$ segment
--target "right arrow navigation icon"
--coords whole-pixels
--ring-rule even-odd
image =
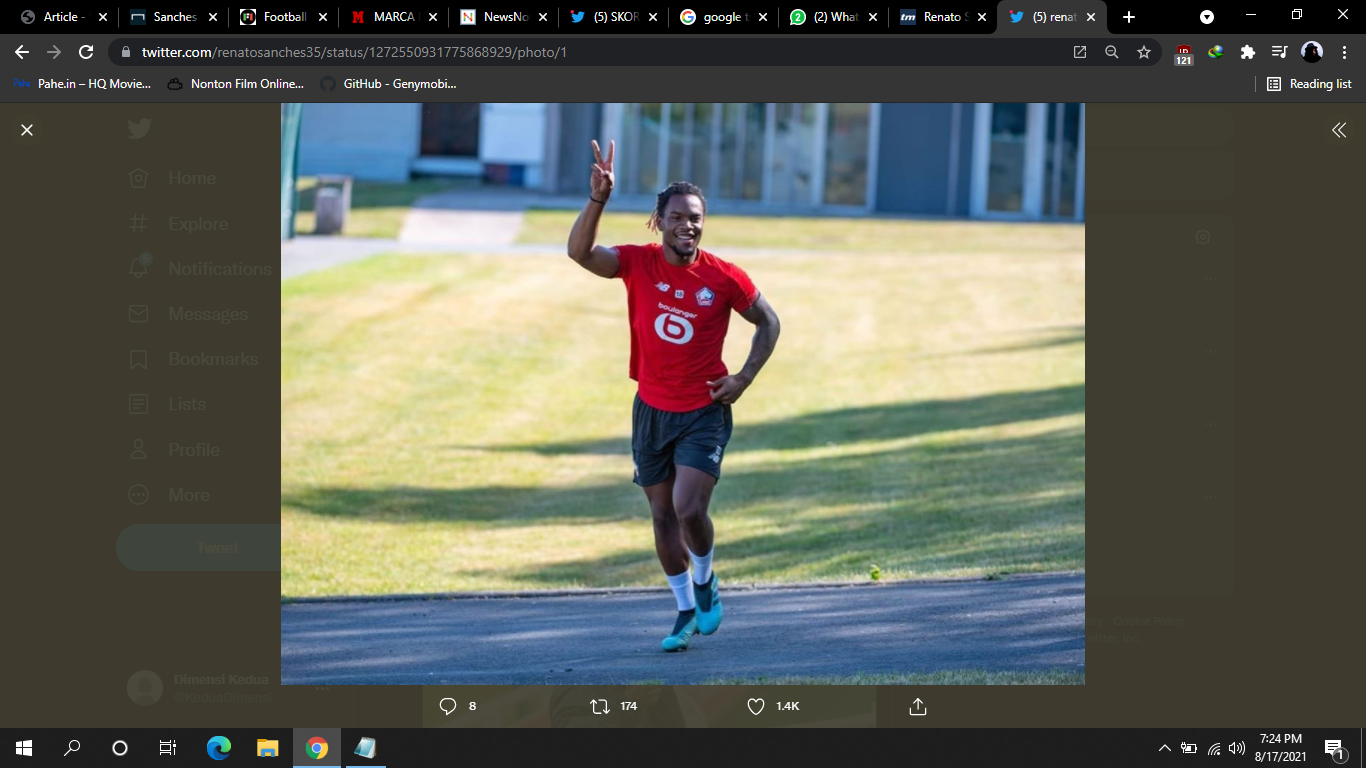
[[[1333,127],[1332,132],[1337,136],[1341,138],[1347,138],[1347,136],[1343,130],[1347,124],[1346,122],[1341,122]]]

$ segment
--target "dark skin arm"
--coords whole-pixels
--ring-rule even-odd
[[[748,357],[740,372],[707,382],[713,401],[728,404],[736,402],[756,377],[775,349],[780,331],[779,318],[764,296],[760,295],[751,307],[739,314],[756,327]]]
[[[614,187],[614,141],[610,142],[606,159],[602,154],[597,142],[593,140],[592,145],[596,162],[592,165],[589,199],[573,226],[567,244],[567,251],[570,258],[589,271],[604,278],[613,278],[619,267],[619,256],[616,249],[596,244],[597,229],[604,209]]]

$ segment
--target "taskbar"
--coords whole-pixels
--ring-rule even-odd
[[[1226,762],[1293,763],[1323,766],[1362,766],[1361,728],[1115,728],[973,729],[924,727],[911,743],[887,731],[865,732],[847,741],[829,732],[752,733],[737,737],[714,733],[706,738],[718,753],[750,753],[761,748],[770,760],[801,759],[804,765],[835,758],[857,739],[860,750],[887,748],[924,765],[988,765],[1037,761],[1052,766],[1091,766],[1218,765]],[[514,737],[510,730],[488,729],[450,733],[438,728],[402,728],[330,727],[323,723],[311,728],[266,727],[176,728],[89,728],[3,729],[5,741],[15,741],[16,765],[169,765],[264,757],[286,760],[285,765],[386,767],[433,766],[478,757],[493,764],[512,765],[521,760],[554,758],[566,743]],[[523,727],[603,727],[615,713],[600,712],[594,722],[580,722],[577,714],[564,723],[547,712],[525,713]],[[639,743],[641,750],[659,747],[644,734],[615,736],[610,746],[619,753]],[[650,728],[648,723],[625,728]]]

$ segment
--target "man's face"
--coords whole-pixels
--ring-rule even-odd
[[[678,255],[684,257],[691,257],[696,251],[701,239],[705,215],[702,201],[698,196],[677,194],[671,197],[666,204],[662,219],[663,243]]]

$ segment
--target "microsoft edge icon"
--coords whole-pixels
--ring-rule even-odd
[[[215,760],[222,760],[228,758],[231,747],[231,744],[228,738],[221,736],[214,736],[207,742],[207,751],[209,756]]]

